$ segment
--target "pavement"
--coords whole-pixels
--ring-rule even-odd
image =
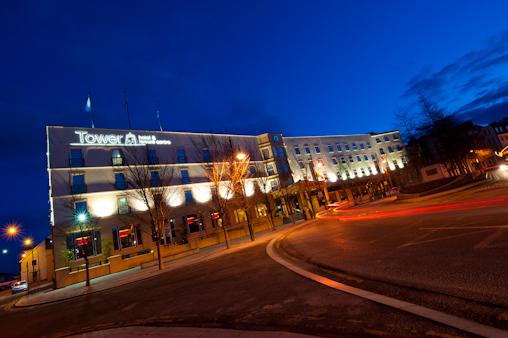
[[[88,337],[99,338],[103,337],[114,338],[159,337],[188,338],[204,337],[209,338],[217,337],[226,338],[310,338],[315,336],[306,335],[287,332],[273,331],[255,331],[237,330],[214,328],[173,327],[155,327],[132,326],[128,327],[118,328],[96,331],[79,335],[69,336],[74,338],[83,337]]]
[[[508,192],[506,181],[482,186],[476,186],[456,193],[418,200],[389,202],[362,206],[321,215],[321,219],[311,226],[292,232],[281,242],[281,248],[294,259],[313,265],[316,272],[347,284],[422,305],[503,329],[508,329],[508,249]]]
[[[45,290],[41,292],[26,294],[14,304],[15,307],[27,307],[63,301],[77,297],[97,292],[106,290],[152,277],[193,264],[211,259],[240,250],[244,249],[256,244],[247,237],[242,237],[230,241],[231,248],[227,249],[224,243],[212,246],[199,250],[198,253],[167,262],[165,260],[163,269],[159,270],[157,265],[142,269],[138,267],[96,278],[91,280],[91,285],[87,287],[85,282],[78,283],[59,289]],[[256,237],[261,240],[266,240],[280,235],[280,233],[288,230],[292,224],[286,224],[278,227],[275,231],[267,230],[256,233]],[[303,223],[300,220],[297,224]]]

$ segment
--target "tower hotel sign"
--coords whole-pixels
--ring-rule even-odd
[[[144,135],[134,134],[130,132],[125,134],[94,134],[87,131],[75,131],[75,133],[79,138],[79,142],[69,144],[73,146],[134,146],[157,145],[171,145],[171,140],[158,140],[155,135]]]

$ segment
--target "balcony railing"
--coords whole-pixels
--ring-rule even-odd
[[[87,185],[85,184],[73,184],[71,189],[73,194],[79,194],[86,193],[87,191]]]

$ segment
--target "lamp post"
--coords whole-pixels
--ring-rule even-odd
[[[80,231],[82,238],[82,243],[83,257],[85,261],[86,285],[86,286],[90,286],[89,266],[88,253],[88,241],[85,242],[85,239],[83,235],[83,228],[87,223],[89,219],[88,213],[86,212],[81,212],[76,215],[76,220],[79,226],[81,231]],[[90,240],[93,240],[93,235],[94,235],[91,231],[90,236]]]
[[[32,282],[36,281],[35,280],[34,265],[34,258],[33,251],[34,247],[33,244],[33,240],[30,238],[26,238],[23,240],[23,244],[25,248],[25,253],[21,256],[26,259],[26,251],[30,250],[31,254],[32,268]],[[28,287],[27,289],[27,293],[29,293],[29,279],[30,281],[29,274],[29,264],[27,259],[26,263],[26,267],[27,283]]]

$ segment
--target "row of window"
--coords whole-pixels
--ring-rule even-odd
[[[394,151],[394,150],[392,146],[388,146],[387,149],[388,153],[393,153]],[[379,152],[381,155],[385,154],[385,150],[381,147],[379,148]],[[399,151],[403,150],[402,149],[402,146],[399,144],[396,145],[396,150]]]
[[[70,154],[69,161],[70,167],[83,167],[85,164],[84,157],[81,149],[77,148],[70,149]],[[119,166],[126,165],[125,155],[123,153],[121,149],[111,149],[111,164],[114,166]],[[155,149],[147,149],[147,164],[152,165],[159,164],[159,160]],[[184,163],[188,163],[188,159],[186,154],[185,149],[177,149],[177,163],[181,164]],[[207,149],[202,149],[202,156],[203,162],[207,163],[213,161],[209,150]]]
[[[376,138],[376,143],[381,143],[383,139],[386,142],[390,141],[390,139],[389,135],[385,135],[383,138],[379,137]],[[393,140],[397,140],[399,139],[399,135],[397,134],[393,134],[391,135]]]
[[[348,160],[350,163],[354,163],[354,159],[353,155],[349,155],[346,160],[346,156],[340,156],[340,161],[342,164],[346,164]],[[334,165],[338,165],[338,159],[332,156],[331,160],[333,164]],[[360,155],[356,155],[356,159],[357,163],[362,161],[362,156]],[[320,166],[324,165],[323,160],[319,159],[318,159],[317,161],[317,165]],[[299,161],[299,166],[302,170],[303,169],[305,168],[305,164],[301,161]],[[367,161],[369,160],[369,156],[365,153],[363,156],[363,161]],[[376,156],[374,154],[370,154],[370,158],[373,162],[374,161],[376,160]]]
[[[335,150],[339,152],[346,151],[350,151],[351,149],[354,151],[358,150],[371,149],[372,147],[369,141],[365,143],[352,143],[350,148],[350,145],[346,143],[342,144],[336,144],[335,147],[332,145],[327,145],[327,149],[329,153],[333,153]],[[304,145],[304,150],[305,154],[311,154],[311,147],[307,145]],[[295,155],[301,155],[301,151],[299,147],[295,145],[294,150]],[[316,154],[320,154],[321,150],[320,146],[314,145],[314,151]]]

